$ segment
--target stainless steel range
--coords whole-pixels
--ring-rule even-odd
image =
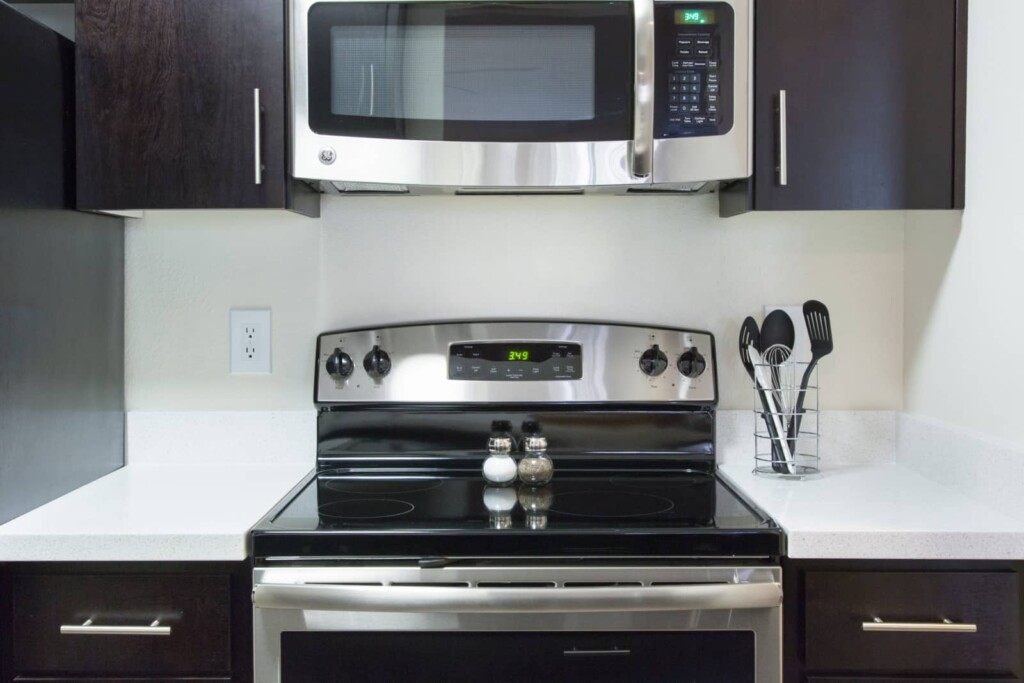
[[[779,683],[781,679],[781,532],[774,523],[744,501],[715,475],[716,356],[713,336],[705,332],[612,324],[504,321],[418,325],[325,333],[317,341],[315,399],[318,409],[318,469],[253,530],[256,679],[261,682],[386,681],[681,681],[696,683]]]

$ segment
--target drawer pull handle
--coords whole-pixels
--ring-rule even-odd
[[[866,632],[919,632],[942,633],[977,633],[977,624],[957,623],[945,618],[940,622],[935,623],[923,622],[886,622],[876,617],[870,622],[862,622],[862,629]]]
[[[61,635],[128,635],[151,636],[171,636],[171,626],[161,625],[158,618],[147,626],[120,626],[112,625],[108,626],[94,625],[92,617],[80,625],[60,625],[60,631]]]

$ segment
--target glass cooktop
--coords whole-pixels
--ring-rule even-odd
[[[257,558],[273,556],[410,556],[578,555],[745,556],[775,556],[781,553],[781,534],[775,524],[755,510],[714,475],[697,472],[654,472],[623,475],[564,473],[542,488],[520,484],[502,488],[490,486],[478,474],[354,474],[346,470],[324,470],[312,476],[291,500],[275,509],[254,531],[254,553]]]

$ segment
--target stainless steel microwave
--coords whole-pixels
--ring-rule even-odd
[[[416,192],[438,187],[458,191],[497,191],[625,189],[697,190],[710,182],[746,177],[752,173],[752,0],[466,0],[292,0],[290,30],[292,174],[338,191],[388,190]]]

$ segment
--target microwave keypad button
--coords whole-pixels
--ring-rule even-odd
[[[700,113],[701,109],[700,110],[700,105],[696,104],[690,104],[686,110],[690,112],[691,113]]]
[[[692,125],[694,121],[693,117],[689,115],[685,115],[682,117],[682,121],[683,125]]]
[[[669,83],[677,83],[681,81],[681,76],[684,75],[674,72],[669,74]]]
[[[694,48],[694,43],[693,38],[685,35],[677,36],[676,43],[676,47],[680,49],[689,48]]]
[[[708,86],[715,85],[719,84],[719,80],[717,72],[709,72],[707,75]]]
[[[688,85],[676,83],[670,83],[669,88],[669,93],[677,93],[684,89],[688,89]]]
[[[670,104],[676,104],[682,102],[683,95],[675,94],[671,94],[669,97]]]
[[[697,35],[695,39],[696,46],[699,48],[704,47],[711,48],[711,35]]]
[[[715,69],[719,68],[719,64],[718,60],[709,60],[708,63],[708,67],[711,69]]]
[[[714,94],[708,94],[707,98],[709,103],[717,103],[719,98],[718,95]]]
[[[707,122],[707,116],[698,115],[693,117],[694,125],[705,125]]]
[[[707,107],[707,112],[710,114],[714,114],[718,112],[718,106],[715,104],[709,104]]]
[[[717,115],[712,114],[707,117],[708,124],[715,125],[717,125],[719,120]]]
[[[709,84],[707,87],[708,94],[718,94],[720,85],[716,84]]]
[[[711,52],[710,48],[705,48],[698,47],[696,50],[696,57],[711,57]]]
[[[682,57],[692,58],[694,55],[694,50],[687,48],[681,48],[677,50],[677,56]],[[699,55],[699,49],[698,52]]]

